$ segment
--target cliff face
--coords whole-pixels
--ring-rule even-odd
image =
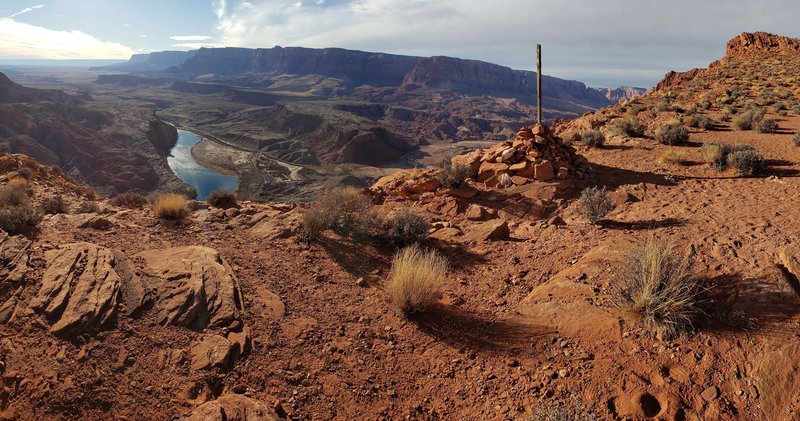
[[[157,52],[146,54],[134,54],[128,62],[105,66],[91,68],[90,70],[110,70],[126,72],[138,72],[159,71],[167,69],[181,64],[191,57],[196,54],[197,50],[190,51],[169,51]]]
[[[625,100],[640,97],[646,93],[647,89],[643,88],[633,87],[626,87],[610,88],[593,88],[602,94],[610,101],[615,103],[621,100]]]

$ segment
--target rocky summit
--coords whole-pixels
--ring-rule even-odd
[[[212,48],[137,56],[124,65],[76,73],[78,82],[53,82],[59,89],[42,86],[42,69],[26,76],[37,88],[0,79],[0,420],[518,420],[792,420],[800,418],[800,218],[800,40],[758,32],[738,35],[728,43],[725,56],[702,69],[668,73],[652,90],[591,90],[579,83],[545,78],[546,100],[582,112],[545,114],[545,121],[532,124],[530,74],[481,62],[440,57],[420,58],[345,50]],[[173,174],[178,154],[196,172],[211,178],[236,175],[236,189],[212,186],[208,197],[193,199],[193,178]],[[575,105],[581,95],[610,97],[598,109]],[[192,130],[198,143],[181,144],[179,135]]]

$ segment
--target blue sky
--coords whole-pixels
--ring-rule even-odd
[[[761,30],[799,38],[800,34],[796,21],[800,13],[798,0],[727,0],[723,2],[704,0],[603,0],[377,0],[1,0],[0,5],[0,59],[41,58],[68,59],[127,58],[131,53],[216,46],[269,47],[275,46],[336,47],[426,56],[443,55],[483,60],[521,69],[534,68],[533,53],[536,42],[544,44],[544,73],[559,77],[580,80],[594,86],[653,85],[668,71],[704,66],[724,55],[725,42],[741,32]]]

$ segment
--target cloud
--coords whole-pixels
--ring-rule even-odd
[[[216,48],[223,47],[223,45],[216,44],[212,43],[193,43],[180,43],[172,44],[172,47],[181,48],[195,49],[204,48]]]
[[[535,44],[542,43],[545,74],[591,82],[597,85],[632,84],[653,85],[670,69],[682,70],[706,65],[724,55],[725,42],[741,32],[760,30],[792,36],[799,36],[795,17],[800,14],[800,4],[795,0],[773,0],[768,7],[748,0],[730,0],[721,8],[717,2],[699,2],[695,0],[673,0],[668,8],[655,0],[609,0],[602,2],[583,0],[499,0],[485,1],[463,0],[304,0],[298,6],[297,0],[213,0],[212,4],[217,18],[215,39],[226,46],[270,47],[275,45],[317,47],[338,47],[416,55],[446,55],[484,60],[517,68],[533,69]]]
[[[176,41],[203,41],[211,39],[211,37],[209,36],[191,35],[187,36],[171,36],[170,39]]]
[[[128,59],[134,52],[131,48],[117,43],[104,41],[77,30],[67,31],[60,31],[18,22],[9,18],[0,18],[0,56],[7,59],[14,58],[71,59]]]
[[[35,6],[29,7],[21,10],[9,16],[9,18],[13,18],[20,15],[45,7],[45,4],[41,4]]]

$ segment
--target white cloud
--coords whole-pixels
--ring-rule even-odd
[[[41,4],[35,6],[29,7],[21,10],[9,16],[9,18],[13,18],[20,15],[31,12],[37,9],[41,9],[41,8],[45,7],[45,4]]]
[[[134,51],[129,47],[116,43],[104,41],[77,30],[67,31],[59,31],[19,22],[9,18],[0,18],[0,55],[4,58],[80,59],[128,59]]]
[[[586,0],[496,0],[486,1],[464,0],[350,0],[302,1],[302,7],[296,7],[297,0],[212,0],[217,19],[215,40],[219,43],[231,46],[258,47],[284,46],[337,47],[415,55],[446,55],[484,60],[517,68],[533,68],[535,43],[543,44],[545,73],[600,84],[654,84],[670,69],[682,70],[706,64],[723,56],[726,41],[741,32],[760,30],[798,37],[796,16],[800,15],[800,3],[795,0],[773,0],[768,8],[758,2],[746,0],[729,0],[723,8],[716,2],[699,2],[695,0],[672,0],[668,9],[657,0],[609,0],[602,2]]]
[[[211,39],[211,37],[209,36],[191,35],[187,35],[189,36],[171,36],[170,39],[176,41],[203,41]]]
[[[183,48],[193,49],[206,48],[214,48],[223,47],[222,45],[211,43],[193,43],[182,43],[172,44],[172,47]]]

